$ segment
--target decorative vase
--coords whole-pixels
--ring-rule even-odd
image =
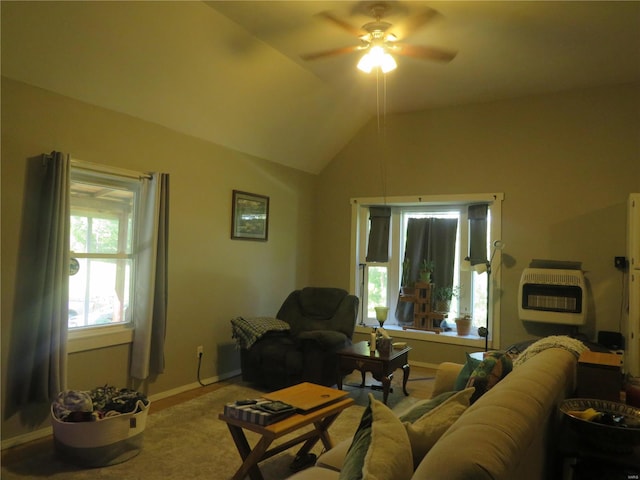
[[[457,336],[466,336],[470,334],[472,320],[470,316],[466,315],[466,316],[459,318],[455,319],[457,330]]]
[[[376,344],[376,348],[380,354],[386,356],[387,354],[388,356],[392,349],[392,338],[378,338]]]

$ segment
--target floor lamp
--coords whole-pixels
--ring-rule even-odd
[[[492,270],[492,261],[497,250],[502,250],[506,244],[500,240],[495,240],[492,245],[493,249],[490,257],[488,261],[484,263],[477,264],[473,267],[478,273],[482,273],[482,270],[486,269],[487,277],[486,306],[486,319],[485,326],[478,329],[478,335],[485,338],[485,347],[484,351],[488,352],[488,340],[489,332],[488,328],[489,324],[490,306],[490,291],[491,287],[490,278]]]

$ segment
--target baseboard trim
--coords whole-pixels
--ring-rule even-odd
[[[46,427],[31,432],[6,439],[1,440],[0,450],[4,450],[22,445],[33,441],[40,440],[52,435],[53,431],[52,427]],[[191,390],[201,387],[200,382],[194,382],[169,390],[165,391],[149,396],[150,403],[156,401],[166,398]],[[232,378],[241,374],[240,369],[234,371],[202,380],[205,385],[212,384]]]

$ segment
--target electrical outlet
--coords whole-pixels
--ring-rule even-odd
[[[203,346],[201,345],[199,346],[197,346],[197,358],[200,358],[203,354]]]

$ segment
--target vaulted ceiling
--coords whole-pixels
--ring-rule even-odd
[[[326,13],[357,28],[370,21],[371,2],[279,1],[21,2],[1,2],[2,75],[96,105],[147,120],[196,137],[314,174],[320,171],[377,111],[377,87],[386,85],[387,112],[403,112],[607,85],[640,82],[640,2],[522,1],[388,1],[384,19],[392,24],[392,31],[402,37],[411,20],[431,7],[440,14],[401,41],[414,45],[436,46],[459,52],[450,63],[398,56],[398,69],[386,76],[386,84],[356,70],[359,52],[310,61],[301,60],[302,54],[359,44],[357,37],[318,14]]]

